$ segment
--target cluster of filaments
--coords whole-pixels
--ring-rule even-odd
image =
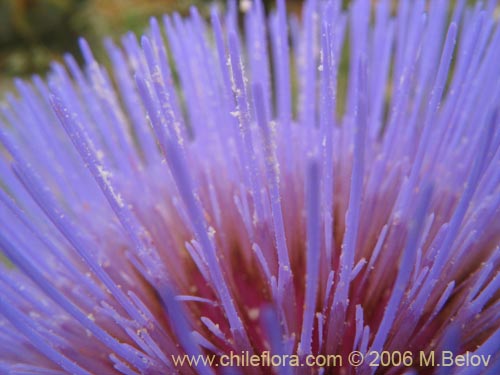
[[[174,368],[171,355],[234,352],[293,354],[362,352],[388,350],[430,351],[444,347],[457,352],[499,353],[499,316],[500,132],[495,109],[500,101],[500,30],[493,16],[494,4],[469,10],[461,0],[451,9],[447,1],[401,1],[394,16],[389,0],[380,0],[373,8],[368,0],[354,0],[349,10],[341,10],[339,1],[306,1],[301,18],[287,18],[283,0],[267,19],[259,0],[244,15],[244,34],[238,32],[238,13],[233,1],[223,19],[214,10],[208,23],[193,9],[189,18],[174,16],[151,21],[149,32],[139,41],[132,33],[121,39],[121,47],[107,40],[110,70],[97,63],[85,41],[80,42],[86,67],[82,70],[72,56],[65,56],[65,66],[55,62],[47,84],[36,76],[31,83],[16,81],[19,97],[9,96],[1,110],[0,209],[0,248],[10,262],[0,264],[0,372],[103,374],[113,368],[124,374],[213,373],[216,367]],[[371,374],[372,367],[345,370]],[[261,370],[243,367],[241,373]],[[498,353],[491,366],[499,366]]]

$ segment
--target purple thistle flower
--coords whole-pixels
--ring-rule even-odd
[[[400,1],[394,16],[389,1],[354,0],[349,10],[341,10],[340,1],[306,1],[301,19],[286,17],[285,0],[277,0],[277,8],[267,20],[260,0],[254,1],[244,15],[244,33],[239,33],[236,3],[231,1],[223,19],[214,11],[208,24],[193,8],[188,19],[175,15],[151,22],[149,32],[140,41],[128,33],[119,45],[107,40],[111,69],[98,65],[85,41],[80,42],[86,66],[82,71],[71,55],[65,56],[65,65],[54,63],[47,83],[36,76],[31,82],[16,81],[18,96],[8,95],[0,116],[0,249],[8,260],[0,262],[0,374],[247,374],[322,374],[421,373],[494,374],[500,373],[500,121],[497,114],[500,97],[500,27],[495,18],[496,1],[468,9],[460,0],[452,7],[448,1]],[[308,363],[310,356],[340,356],[336,364]],[[221,366],[187,362],[205,356]],[[245,356],[262,358],[257,366],[242,363]],[[348,362],[353,352],[365,358],[364,364]],[[272,369],[265,353],[283,360]],[[222,363],[232,355],[240,355],[241,363]],[[468,358],[467,366],[461,367],[456,358]]]

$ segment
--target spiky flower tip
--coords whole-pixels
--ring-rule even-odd
[[[494,16],[495,2],[467,9],[463,1],[400,1],[394,16],[389,1],[354,0],[349,10],[341,10],[340,1],[305,1],[301,19],[287,19],[284,0],[278,0],[276,10],[266,19],[261,2],[244,2],[244,33],[238,33],[238,13],[233,1],[223,19],[214,11],[208,24],[193,8],[189,19],[176,15],[151,22],[149,32],[138,42],[132,33],[122,38],[120,47],[107,40],[111,69],[98,65],[84,40],[81,47],[86,64],[82,71],[71,56],[66,56],[64,66],[55,62],[47,83],[36,77],[31,83],[16,81],[18,96],[8,96],[1,110],[0,217],[0,247],[7,260],[0,262],[0,374],[209,374],[213,373],[286,374],[445,372],[498,374],[500,370],[500,129],[497,111],[500,100],[500,28]]]

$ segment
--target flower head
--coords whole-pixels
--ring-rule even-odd
[[[500,31],[493,2],[470,9],[460,0],[453,8],[448,1],[401,1],[394,15],[388,1],[354,0],[348,10],[342,10],[339,1],[306,1],[301,19],[286,17],[285,0],[277,0],[277,8],[267,20],[260,0],[245,2],[244,33],[238,32],[238,16],[234,1],[223,19],[214,10],[208,23],[193,9],[185,20],[177,15],[151,21],[149,32],[138,41],[133,34],[126,35],[119,45],[107,40],[110,70],[97,63],[85,41],[81,41],[84,70],[68,54],[63,65],[55,62],[48,80],[16,81],[18,96],[8,95],[0,117],[0,221],[0,248],[9,262],[0,262],[0,372],[11,374],[72,374],[271,373],[373,373],[380,362],[379,372],[434,371],[433,366],[463,353],[485,361],[470,367],[448,366],[457,373],[496,372],[500,370],[500,124],[497,114],[500,98]],[[402,355],[389,361],[374,355],[383,351]],[[353,352],[365,357],[365,364],[348,362]],[[336,364],[319,362],[327,356],[338,356]],[[266,352],[280,362],[265,362]],[[245,365],[244,357],[261,358]]]

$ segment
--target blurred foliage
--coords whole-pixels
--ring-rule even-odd
[[[61,51],[74,51],[74,41],[79,31],[73,24],[74,15],[79,13],[85,5],[86,0],[0,0],[0,70],[5,75],[23,75],[27,73],[44,71],[52,59]]]
[[[175,11],[185,13],[192,4],[205,9],[209,2],[198,0],[0,0],[0,92],[10,88],[10,79],[15,76],[26,76],[46,73],[51,61],[56,60],[65,52],[70,52],[79,57],[77,39],[80,35],[86,38],[99,55],[101,46],[101,41],[104,36],[118,36],[128,31],[141,32],[147,24],[149,17]]]

